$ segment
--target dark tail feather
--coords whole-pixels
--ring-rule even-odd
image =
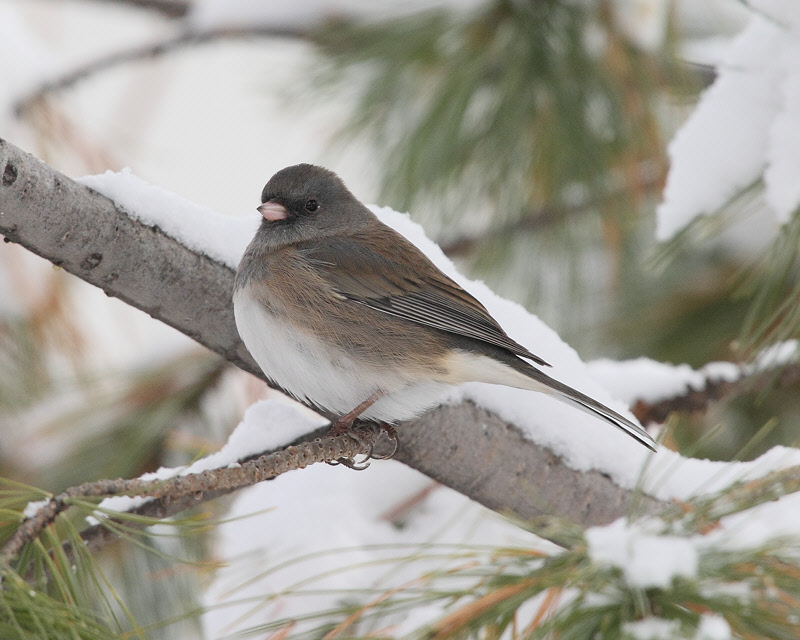
[[[581,392],[566,385],[537,370],[533,367],[529,368],[535,371],[535,375],[526,370],[526,374],[541,384],[549,388],[551,395],[588,413],[598,416],[635,439],[652,451],[656,451],[656,443],[650,435],[641,427],[613,410]]]

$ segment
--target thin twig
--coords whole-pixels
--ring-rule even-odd
[[[379,516],[379,520],[393,523],[397,523],[401,519],[406,516],[409,511],[420,504],[435,490],[442,486],[436,482],[431,482],[422,489],[399,503],[393,506]]]
[[[196,502],[204,493],[212,491],[217,496],[273,478],[289,470],[298,469],[320,462],[332,462],[342,459],[352,459],[358,455],[369,455],[377,439],[379,432],[374,430],[360,430],[358,440],[348,435],[321,438],[311,441],[289,446],[284,449],[266,454],[242,463],[238,466],[211,470],[155,481],[144,481],[140,479],[106,479],[74,486],[55,496],[33,516],[23,522],[0,551],[0,565],[7,563],[17,556],[25,545],[35,539],[43,529],[53,522],[57,515],[69,507],[73,499],[117,495],[129,495],[161,499],[166,505],[191,495]]]

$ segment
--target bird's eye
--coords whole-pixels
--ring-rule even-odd
[[[318,204],[316,200],[312,199],[309,199],[305,204],[305,209],[310,212],[315,212],[318,208]]]

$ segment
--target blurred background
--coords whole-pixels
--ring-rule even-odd
[[[698,241],[683,236],[663,247],[653,241],[654,217],[668,169],[666,145],[715,76],[714,65],[750,16],[747,4],[731,0],[474,0],[430,1],[3,0],[0,11],[0,135],[73,177],[130,167],[140,177],[232,217],[254,211],[262,186],[276,170],[298,162],[320,163],[336,171],[361,200],[410,212],[464,272],[539,315],[586,359],[646,357],[698,367],[715,360],[746,361],[768,337],[791,338],[796,328],[772,313],[796,284],[795,245],[788,247],[781,278],[758,271],[775,238],[742,206],[728,216],[733,222]],[[248,405],[266,393],[264,386],[170,329],[10,243],[0,246],[0,475],[50,490],[102,477],[131,477],[162,465],[175,466],[219,448]],[[666,444],[687,454],[723,459],[754,457],[775,443],[794,443],[799,432],[796,388],[753,392],[713,405],[706,414],[671,418]]]

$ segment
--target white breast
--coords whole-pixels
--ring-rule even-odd
[[[392,422],[409,419],[438,402],[446,392],[448,385],[428,380],[410,381],[401,373],[369,363],[359,362],[347,353],[307,332],[294,328],[266,311],[264,307],[249,294],[246,286],[235,291],[233,297],[236,325],[243,342],[265,374],[300,400],[309,401],[338,415],[345,414],[379,390],[388,393],[363,414],[364,418]]]

